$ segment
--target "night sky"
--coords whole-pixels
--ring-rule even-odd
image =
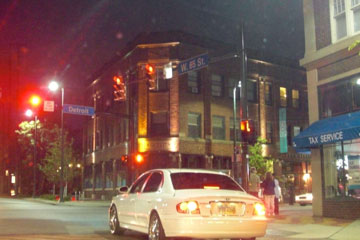
[[[247,47],[266,50],[278,55],[295,59],[303,58],[304,48],[302,1],[297,0],[190,0],[64,0],[0,0],[0,66],[3,67],[8,54],[9,45],[18,46],[24,65],[24,70],[21,78],[21,82],[46,82],[55,75],[69,85],[76,85],[87,84],[92,73],[112,57],[140,32],[145,32],[171,30],[179,30],[234,44],[238,39],[242,18],[245,22]]]

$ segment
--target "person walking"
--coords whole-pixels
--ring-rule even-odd
[[[261,188],[263,189],[263,193],[266,210],[266,216],[270,217],[274,215],[274,208],[275,190],[275,185],[271,172],[267,172],[266,175],[265,179],[261,184]]]
[[[249,193],[254,196],[257,197],[259,197],[260,183],[260,179],[258,175],[257,174],[256,169],[255,167],[251,167],[250,171],[249,182]]]
[[[273,173],[273,178],[275,186],[274,191],[275,195],[274,202],[274,213],[275,215],[279,215],[279,202],[281,198],[281,189],[279,183],[280,182],[276,179],[274,174]]]

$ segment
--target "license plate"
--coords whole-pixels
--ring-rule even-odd
[[[245,210],[245,204],[241,202],[211,202],[211,215],[214,216],[239,216],[244,214]]]

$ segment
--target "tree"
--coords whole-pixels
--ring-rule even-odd
[[[50,138],[50,142],[48,150],[42,163],[39,168],[43,172],[47,179],[51,183],[56,184],[60,183],[61,151],[61,130],[56,124],[53,129],[51,129],[49,133]],[[65,182],[69,182],[73,180],[73,178],[79,174],[79,171],[76,170],[76,160],[75,155],[73,149],[73,139],[68,140],[68,134],[65,130],[64,135],[64,160],[63,164],[64,168],[63,173]]]
[[[254,167],[256,168],[259,175],[263,176],[268,172],[272,172],[273,170],[273,164],[276,160],[270,157],[268,157],[264,156],[263,144],[266,144],[267,142],[266,140],[261,138],[262,137],[258,137],[256,143],[253,145],[249,145],[248,149],[249,151],[249,163],[250,167]]]
[[[350,51],[357,47],[358,46],[360,46],[360,40],[356,40],[355,42],[348,47],[348,51]],[[359,54],[360,56],[360,52],[359,50]]]
[[[59,172],[61,157],[61,139],[60,128],[56,125],[50,125],[46,123],[42,123],[38,120],[36,124],[37,128],[37,139],[36,143],[37,155],[37,168],[41,171],[38,171],[38,179],[40,192],[44,192],[44,188],[49,189],[47,185],[50,183],[55,184],[59,183],[60,179],[60,170]],[[18,135],[18,140],[20,148],[22,173],[21,176],[22,193],[27,194],[31,192],[32,186],[32,176],[34,145],[34,134],[35,124],[34,120],[29,122],[25,121],[19,124],[19,129],[15,131]],[[73,150],[73,139],[68,139],[68,134],[65,130],[64,135],[64,178],[67,183],[80,173],[75,167],[76,155]]]

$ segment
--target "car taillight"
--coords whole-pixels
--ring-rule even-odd
[[[262,203],[255,203],[254,206],[254,215],[260,216],[264,216],[266,212],[265,207]]]
[[[185,201],[176,205],[176,208],[177,212],[181,213],[190,214],[200,214],[200,211],[198,203],[195,201]]]

